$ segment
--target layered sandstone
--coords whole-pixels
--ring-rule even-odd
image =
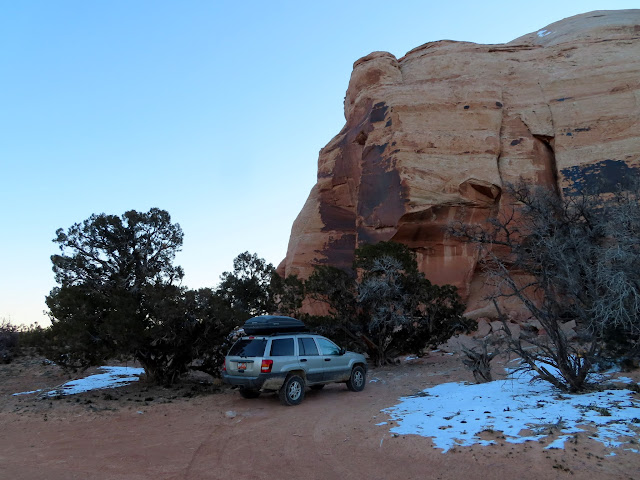
[[[375,52],[355,62],[345,101],[346,126],[319,152],[318,179],[292,228],[287,255],[279,267],[279,274],[307,277],[316,264],[350,267],[356,245],[386,240],[403,242],[417,252],[421,270],[434,282],[457,285],[472,309],[480,306],[486,289],[475,248],[448,237],[444,227],[453,219],[476,224],[505,209],[507,201],[501,194],[504,183],[522,178],[531,183],[551,186],[559,191],[598,177],[615,179],[640,164],[640,10],[597,11],[565,19],[506,44],[482,45],[464,42],[442,41],[424,44],[398,59],[388,52]]]

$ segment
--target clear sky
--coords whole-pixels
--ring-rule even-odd
[[[344,125],[343,100],[354,61],[372,51],[383,50],[399,56],[426,42],[444,39],[503,44],[568,16],[600,9],[639,8],[637,0],[503,2],[493,1],[279,1],[41,0],[0,0],[0,317],[18,324],[46,323],[44,296],[55,286],[49,257],[58,251],[52,240],[57,228],[66,228],[96,213],[121,214],[130,209],[145,211],[152,207],[166,209],[185,232],[184,246],[176,261],[186,270],[184,285],[193,288],[217,285],[221,272],[232,269],[232,258],[247,249],[277,266],[285,255],[291,226],[315,181],[318,152]]]

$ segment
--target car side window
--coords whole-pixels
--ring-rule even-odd
[[[320,348],[322,355],[340,355],[340,348],[335,344],[329,340],[325,338],[317,338],[317,341]]]
[[[270,356],[294,356],[294,338],[284,338],[282,339],[273,339],[271,345],[271,349]]]
[[[318,350],[314,341],[312,337],[304,337],[302,338],[298,338],[299,355],[310,356],[315,356],[319,355]]]

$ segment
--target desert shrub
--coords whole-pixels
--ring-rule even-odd
[[[450,285],[438,286],[433,284],[419,271],[414,252],[404,245],[391,242],[381,242],[374,245],[368,245],[356,250],[356,260],[354,265],[361,270],[360,280],[358,284],[358,302],[364,324],[365,336],[372,357],[378,365],[382,365],[400,353],[407,352],[419,354],[427,345],[436,345],[445,341],[454,334],[474,328],[476,322],[470,322],[462,316],[465,306],[457,293],[457,289]]]
[[[359,344],[359,349],[365,350],[377,365],[389,363],[395,355],[409,352],[420,353],[427,345],[441,343],[455,333],[473,328],[475,324],[462,318],[464,307],[455,287],[449,285],[441,286],[432,285],[418,269],[415,253],[404,245],[393,242],[381,242],[374,245],[365,245],[357,249],[354,264],[354,271],[348,272],[329,266],[317,266],[305,285],[306,290],[314,299],[327,303],[337,332],[344,331],[345,340]]]
[[[294,317],[300,316],[300,312],[303,302],[305,293],[304,282],[299,279],[297,275],[288,275],[285,279],[274,271],[271,278],[270,289],[273,300],[275,310],[281,314]]]
[[[30,325],[15,325],[3,318],[0,322],[0,363],[9,363],[17,357],[33,354],[38,352],[38,348],[43,344],[43,330],[37,323]]]
[[[337,338],[338,332],[341,332],[341,327],[335,320],[335,318],[329,315],[322,316],[318,315],[301,315],[299,318],[303,321],[309,330],[315,333],[332,338]]]
[[[11,362],[18,352],[19,344],[19,328],[3,318],[0,322],[0,363],[11,363]]]
[[[340,324],[344,324],[357,318],[356,284],[356,276],[353,270],[347,271],[328,265],[319,265],[314,267],[314,270],[305,283],[304,288],[309,298],[313,301],[325,304],[329,307],[329,316]]]
[[[233,272],[225,272],[217,289],[188,290],[180,285],[183,274],[182,268],[173,264],[176,253],[181,249],[183,234],[180,225],[171,222],[168,212],[154,208],[145,214],[130,210],[120,217],[106,214],[93,215],[83,222],[75,224],[66,230],[58,229],[55,240],[62,253],[51,257],[57,285],[46,298],[52,326],[37,333],[42,340],[39,347],[42,354],[65,368],[82,369],[116,358],[135,358],[144,368],[149,381],[164,384],[172,384],[193,367],[219,377],[221,364],[228,347],[228,333],[236,326],[254,314],[265,313],[273,308],[272,292],[269,288],[274,268],[254,254],[244,253],[235,258]],[[287,279],[285,287],[297,284],[293,279]]]
[[[27,326],[19,327],[18,338],[19,336],[19,347],[20,353],[29,354],[38,353],[39,349],[44,343],[44,338],[46,329],[42,328],[38,323],[35,323]]]
[[[492,374],[491,361],[501,354],[500,347],[501,339],[494,341],[485,339],[479,347],[467,348],[463,346],[462,351],[465,357],[462,362],[466,367],[470,369],[477,383],[484,383],[493,381]],[[492,348],[490,352],[489,348],[491,343]]]
[[[341,322],[331,315],[319,316],[303,315],[299,317],[311,331],[327,337],[333,340],[340,346],[348,350],[363,353],[367,351],[361,337],[362,330],[361,326],[353,322]]]
[[[188,291],[186,297],[189,312],[198,324],[195,336],[192,341],[193,359],[190,368],[202,371],[216,377],[220,377],[224,358],[234,341],[232,334],[236,328],[242,325],[246,318],[244,313],[232,308],[226,300],[218,295],[214,290],[207,288]]]
[[[258,315],[266,314],[274,311],[275,307],[272,288],[270,288],[275,271],[273,265],[267,262],[254,253],[245,252],[238,255],[233,261],[234,268],[232,272],[224,272],[221,276],[221,280],[217,290],[218,294],[227,301],[230,306],[248,318]]]
[[[482,264],[495,288],[492,298],[506,327],[506,317],[500,309],[498,299],[515,298],[539,321],[547,334],[543,339],[531,337],[527,341],[537,348],[525,348],[519,339],[511,339],[511,347],[540,378],[565,391],[579,391],[589,388],[588,375],[606,352],[620,357],[637,354],[640,325],[640,211],[636,189],[588,192],[584,189],[559,195],[554,191],[521,183],[506,186],[504,191],[513,204],[486,225],[451,224],[450,233],[477,244],[481,248]],[[570,342],[563,327],[566,321],[575,321],[579,335],[578,342]]]
[[[142,364],[149,379],[162,383],[171,383],[184,371],[184,364],[190,360],[189,346],[194,329],[193,322],[186,314],[182,288],[177,286],[183,275],[182,267],[173,265],[173,261],[182,244],[183,234],[179,225],[172,223],[167,211],[154,208],[145,214],[130,210],[121,216],[98,214],[73,225],[66,230],[58,229],[54,242],[58,244],[61,252],[51,257],[57,285],[46,298],[52,325],[47,330],[43,350],[51,360],[67,368],[84,368],[102,363],[114,357],[132,356]]]

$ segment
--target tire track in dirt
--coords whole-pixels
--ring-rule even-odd
[[[231,394],[223,405],[237,415],[230,419],[221,416],[211,427],[215,430],[200,443],[185,469],[184,480],[192,480],[203,478],[230,478],[273,479],[274,469],[294,478],[309,479],[324,479],[347,475],[357,478],[357,471],[347,467],[340,460],[340,451],[346,441],[356,441],[356,438],[346,436],[346,425],[339,418],[358,406],[360,393],[355,394],[340,385],[326,387],[322,392],[307,392],[307,396],[301,405],[293,407],[282,406],[275,395],[263,395],[257,399],[247,400]]]
[[[212,437],[215,435],[219,435],[219,429],[220,427],[224,428],[224,425],[218,425],[216,429],[211,432],[200,444],[195,450],[191,456],[191,458],[188,463],[184,475],[184,480],[189,480],[191,477],[191,473],[194,463],[202,456],[205,449],[211,441]]]

